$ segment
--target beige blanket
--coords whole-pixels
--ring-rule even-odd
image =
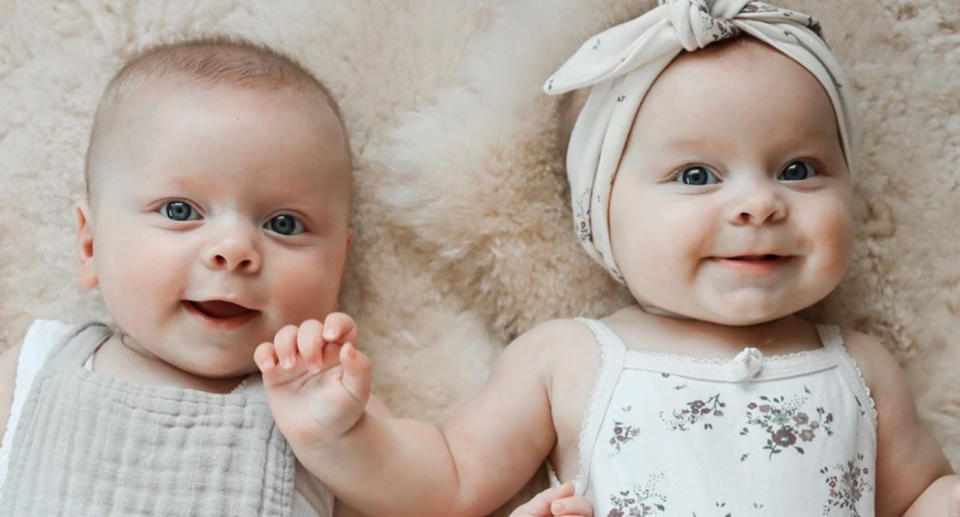
[[[84,293],[75,281],[73,205],[82,191],[82,159],[93,108],[105,83],[124,57],[143,45],[183,34],[228,31],[268,43],[299,58],[329,84],[344,108],[357,160],[356,246],[343,304],[362,324],[362,345],[375,359],[376,388],[397,413],[440,419],[483,382],[492,359],[509,339],[537,322],[556,316],[600,315],[627,299],[579,247],[572,231],[558,132],[561,103],[540,93],[541,82],[587,35],[649,7],[650,0],[346,0],[204,0],[123,1],[119,0],[1,0],[0,5],[0,269],[0,342],[4,348],[19,341],[32,318],[47,317],[77,321],[104,314],[97,293]],[[821,308],[826,317],[879,337],[907,367],[921,413],[955,464],[960,465],[960,114],[960,12],[951,0],[784,0],[783,5],[818,16],[854,87],[864,138],[857,186],[859,230],[853,265],[841,289]]]

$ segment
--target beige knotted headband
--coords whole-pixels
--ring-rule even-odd
[[[636,113],[646,93],[662,70],[684,50],[691,52],[718,41],[746,34],[766,43],[801,64],[822,84],[834,108],[848,169],[853,173],[853,149],[849,92],[840,67],[821,35],[819,23],[811,16],[750,0],[660,0],[658,6],[639,17],[604,31],[588,39],[544,84],[546,94],[558,94],[592,85],[592,90],[574,126],[567,153],[567,172],[571,190],[575,229],[579,240],[591,257],[605,266],[618,281],[623,281],[612,254],[608,228],[607,211],[611,187]]]

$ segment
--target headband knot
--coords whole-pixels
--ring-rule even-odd
[[[692,51],[703,48],[712,43],[739,35],[740,31],[732,21],[734,17],[738,15],[749,0],[659,0],[660,6],[665,6],[668,11],[668,17],[683,48],[687,51]]]

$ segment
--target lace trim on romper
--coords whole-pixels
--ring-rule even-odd
[[[840,329],[835,326],[818,325],[817,329],[824,346],[835,353],[838,359],[844,376],[849,386],[853,388],[857,399],[866,413],[875,431],[877,427],[877,415],[876,406],[869,387],[866,383],[861,370],[857,363],[849,353],[844,345]],[[876,444],[876,434],[874,433],[874,444]]]
[[[595,442],[598,437],[607,406],[620,377],[626,356],[626,349],[621,340],[607,327],[598,321],[584,318],[575,319],[588,326],[600,346],[601,364],[588,405],[587,412],[582,424],[578,444],[578,473],[573,481],[576,494],[583,494],[589,479],[589,469]],[[559,479],[552,466],[548,464],[548,473],[552,485],[560,485]]]

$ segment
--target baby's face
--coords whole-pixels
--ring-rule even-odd
[[[727,325],[748,325],[777,319],[817,303],[837,286],[849,262],[852,218],[850,177],[844,161],[836,120],[829,98],[815,78],[800,65],[772,50],[753,44],[738,55],[724,56],[693,53],[679,58],[664,71],[648,93],[640,109],[612,190],[610,206],[611,242],[615,258],[633,295],[640,301],[688,317]]]
[[[349,218],[349,163],[345,139],[333,110],[317,97],[289,88],[278,90],[172,84],[154,86],[121,103],[107,122],[100,153],[94,158],[88,224],[81,227],[81,277],[87,286],[99,285],[107,306],[121,328],[150,353],[183,370],[206,377],[230,377],[254,370],[253,349],[284,325],[322,317],[335,308],[350,241]]]

